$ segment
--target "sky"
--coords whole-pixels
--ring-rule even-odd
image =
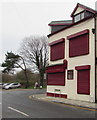
[[[70,16],[70,15],[74,9],[77,3],[80,3],[92,8],[95,9],[95,4],[96,0],[68,0],[68,2],[65,1],[67,0],[0,0],[0,27],[1,25],[0,30],[1,35],[0,38],[0,49],[1,47],[0,56],[0,62],[1,64],[4,60],[5,55],[7,51],[12,51],[16,53],[18,53],[18,51],[22,42],[22,41],[25,37],[29,37],[32,35],[43,35],[47,36],[49,33],[49,28],[48,24],[52,21],[59,20],[66,20],[71,19]]]

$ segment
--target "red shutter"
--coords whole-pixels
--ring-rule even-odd
[[[89,41],[88,34],[84,34],[84,35],[79,36],[75,38],[73,38],[70,40],[69,41],[69,57],[80,56],[80,55],[84,55],[89,53]]]
[[[59,72],[64,72],[65,70],[65,65],[63,64],[58,64],[60,65],[56,65],[47,67],[46,73],[50,73]]]
[[[78,70],[90,70],[91,68],[91,66],[89,65],[86,65],[82,66],[76,66],[75,69]]]
[[[65,73],[61,72],[63,73],[49,73],[47,76],[48,81],[47,84],[50,85],[65,85]]]
[[[51,49],[50,53],[51,51],[51,55],[50,58],[51,56],[51,61],[59,60],[60,59],[64,59],[64,55],[65,47],[64,41],[61,42],[56,44],[51,45],[51,47],[50,45]]]
[[[90,94],[90,70],[78,70],[77,73],[77,93],[80,94]]]
[[[55,65],[47,67],[46,74],[47,72],[47,84],[50,85],[65,85],[65,67],[67,67],[63,64],[58,64],[60,65]]]
[[[67,95],[65,94],[61,94],[51,93],[47,92],[47,96],[57,97],[66,98],[67,98]]]

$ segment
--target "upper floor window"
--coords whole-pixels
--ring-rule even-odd
[[[83,19],[93,15],[94,14],[88,11],[83,11],[73,16],[73,21],[76,22],[77,22]]]
[[[69,57],[73,57],[78,56],[89,54],[89,30],[85,30],[83,31],[82,31],[78,33],[68,36],[67,38],[69,41]]]
[[[83,12],[81,13],[80,13],[74,16],[74,22],[77,22],[81,20],[82,19],[84,19],[85,15],[85,13]]]
[[[50,46],[50,60],[53,61],[57,60],[64,59],[65,47],[65,42],[64,38],[61,39],[56,41],[49,44]]]

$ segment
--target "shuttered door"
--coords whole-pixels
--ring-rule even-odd
[[[90,70],[78,70],[77,73],[77,93],[80,94],[90,94]]]
[[[63,73],[50,73],[47,75],[48,81],[48,83],[46,84],[51,85],[64,85],[65,83],[65,73],[61,72]]]
[[[64,58],[65,45],[64,42],[62,42],[52,45],[51,46],[51,61],[62,59]]]

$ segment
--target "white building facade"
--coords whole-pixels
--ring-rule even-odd
[[[71,15],[72,19],[72,23],[57,31],[53,32],[48,35],[49,47],[49,65],[46,71],[47,75],[47,95],[49,96],[56,97],[60,97],[70,99],[85,101],[92,102],[96,102],[96,53],[96,22],[97,24],[96,15],[96,11],[78,3]],[[53,26],[58,26],[58,24],[54,25],[50,24],[51,30]],[[67,23],[63,24],[66,25]]]

